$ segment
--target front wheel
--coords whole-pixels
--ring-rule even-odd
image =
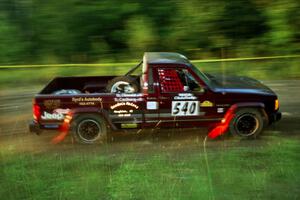
[[[107,137],[107,129],[106,124],[103,118],[100,116],[92,114],[82,114],[84,115],[80,115],[76,118],[74,120],[71,125],[72,129],[72,132],[73,136],[77,142],[84,144],[93,144],[101,142],[105,142]]]
[[[245,138],[255,138],[262,132],[264,125],[264,123],[262,115],[259,111],[260,110],[249,108],[243,108],[245,109],[241,109],[236,112],[234,117],[231,121],[230,123],[229,130],[232,134]]]

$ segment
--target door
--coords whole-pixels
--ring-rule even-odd
[[[205,122],[210,120],[209,114],[214,111],[214,103],[208,92],[206,94],[204,87],[199,84],[196,80],[194,76],[188,68],[180,67],[162,67],[157,69],[157,74],[159,81],[159,108],[159,118],[161,122],[161,126],[166,127],[191,127],[200,126]]]

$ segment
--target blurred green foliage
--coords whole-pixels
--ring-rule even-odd
[[[61,1],[53,0],[44,1],[40,0],[1,0],[0,5],[0,64],[48,63],[111,62],[140,57],[144,51],[163,51],[182,52],[190,58],[207,58],[274,55],[283,54],[298,54],[300,50],[300,0],[278,0],[272,1],[250,0],[238,0],[234,1],[218,0],[205,1],[201,0],[164,0],[160,1],[154,0],[143,1],[127,0],[87,0],[83,1],[75,0],[65,0]]]
[[[52,78],[59,76],[104,76],[113,75],[118,76],[123,75],[131,69],[135,65],[127,63],[113,63],[103,66],[88,66],[84,64],[76,66],[63,66],[59,65],[56,67],[47,66],[43,67],[33,68],[26,67],[22,68],[18,68],[0,69],[0,94],[2,89],[14,88],[14,90],[19,87],[25,86],[28,87],[39,87],[39,89],[45,86]],[[232,75],[247,76],[261,80],[279,80],[300,79],[300,70],[299,66],[300,58],[295,58],[291,59],[287,59],[257,60],[222,62],[201,63],[195,62],[193,64],[205,73],[215,74]]]

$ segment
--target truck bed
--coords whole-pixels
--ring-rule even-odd
[[[114,76],[86,76],[82,77],[59,77],[55,78],[50,82],[46,85],[46,87],[38,94],[52,94],[57,91],[62,90],[77,90],[83,93],[102,93],[106,92],[105,89],[107,84],[109,80],[111,80],[116,77]]]

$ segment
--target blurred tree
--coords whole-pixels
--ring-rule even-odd
[[[62,1],[50,0],[46,2],[44,1],[34,1],[31,8],[32,12],[32,16],[30,21],[32,29],[32,40],[34,49],[34,53],[38,61],[48,63],[69,61],[72,50],[74,44],[72,30],[69,29],[70,22],[75,20],[71,18],[73,10],[69,9],[72,4],[69,4],[73,1],[69,0]]]
[[[293,52],[294,53],[299,53],[300,51],[300,1],[296,0],[294,0],[291,6],[290,12],[288,14],[288,22],[290,25],[291,30],[293,31],[293,38],[291,41],[291,49]]]
[[[223,4],[225,5],[223,10],[220,14],[218,20],[214,23],[222,36],[228,39],[227,46],[223,47],[228,51],[230,51],[231,57],[240,56],[251,56],[252,52],[249,52],[249,48],[255,51],[255,47],[251,44],[256,44],[256,40],[253,39],[262,37],[268,30],[268,26],[266,24],[266,18],[262,12],[253,1],[249,0],[240,0],[232,2],[227,1]]]
[[[133,54],[138,53],[140,56],[143,52],[148,51],[157,45],[156,42],[157,41],[156,34],[154,27],[150,19],[147,18],[142,16],[134,16],[128,20],[126,29],[127,35],[128,36],[127,43],[128,47]]]
[[[234,1],[216,0],[207,1],[201,0],[164,0],[160,1],[154,0],[143,1],[133,0],[87,0],[83,1],[77,0],[65,0],[61,1],[53,0],[44,1],[40,0],[0,0],[0,63],[42,63],[69,62],[103,62],[140,57],[143,51],[176,51],[181,52],[193,58],[248,56],[253,56],[276,54],[298,53],[300,48],[299,14],[300,4],[299,0],[278,0],[272,1],[250,0],[238,0]]]
[[[296,0],[276,0],[278,1],[273,1],[268,4],[265,8],[265,12],[268,18],[267,22],[269,27],[270,27],[270,31],[266,35],[266,40],[270,47],[272,52],[277,53],[291,53],[296,50],[300,51],[299,44],[299,37],[300,31],[299,33],[300,25],[299,21],[300,19],[300,2]]]
[[[177,1],[177,12],[173,14],[171,26],[170,24],[169,29],[169,35],[165,38],[172,50],[173,49],[177,49],[183,51],[196,52],[194,56],[198,57],[202,57],[217,48],[220,48],[227,44],[226,38],[223,37],[216,31],[215,22],[219,17],[219,13],[224,9],[222,4],[221,4],[216,1],[212,1],[208,2],[204,1],[196,1]],[[195,53],[191,53],[192,55]]]
[[[25,51],[26,53],[26,49],[27,43],[23,42],[21,32],[14,24],[10,22],[6,16],[2,14],[0,14],[0,59],[1,63],[6,64],[16,63],[20,59],[25,59],[24,56]]]
[[[230,38],[233,42],[237,42],[261,36],[263,34],[267,31],[266,19],[260,11],[255,5],[254,3],[249,0],[240,0],[233,2],[225,2],[225,8],[221,14],[219,19],[216,23],[220,30],[226,37]]]

